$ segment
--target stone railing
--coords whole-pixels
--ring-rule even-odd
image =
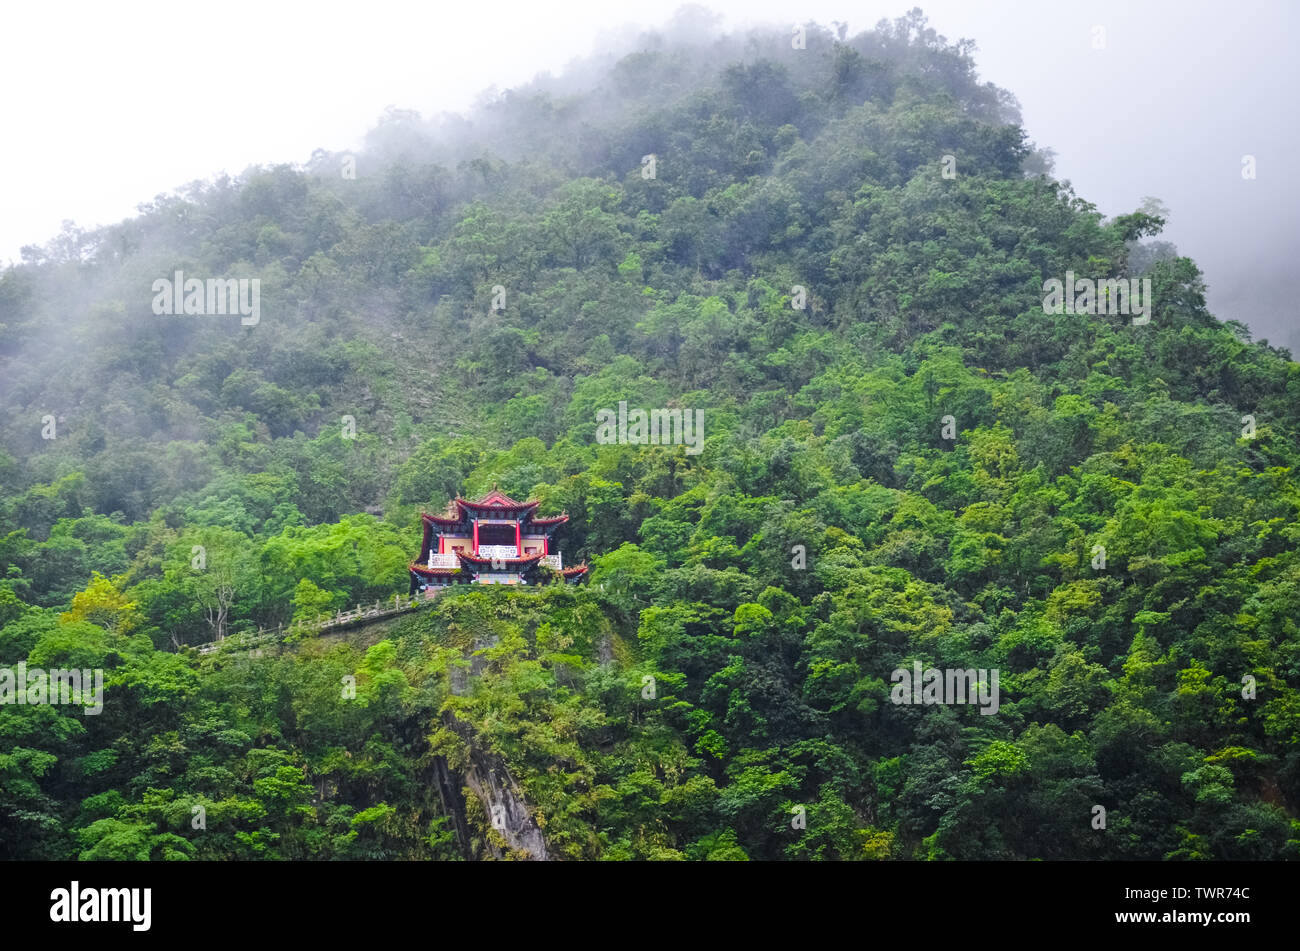
[[[562,555],[557,553],[557,554],[544,555],[540,562],[558,571],[562,570]]]
[[[352,609],[324,615],[312,620],[301,620],[269,630],[263,629],[232,635],[219,642],[213,642],[193,647],[200,654],[209,654],[224,648],[236,650],[257,650],[262,645],[280,642],[291,636],[322,632],[332,629],[355,626],[406,612],[418,607],[422,599],[395,595],[391,603],[378,601]]]
[[[514,559],[519,557],[518,548],[513,545],[480,545],[478,550],[479,556],[483,558]]]
[[[456,554],[452,553],[445,554],[431,553],[427,566],[430,568],[441,568],[443,569],[459,567],[460,562]]]

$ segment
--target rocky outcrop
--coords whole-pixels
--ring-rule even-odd
[[[444,814],[450,817],[458,849],[466,860],[474,858],[473,839],[468,825],[464,797],[462,793],[463,782],[449,767],[444,756],[436,756],[433,760],[432,770],[434,783],[442,805]]]
[[[469,859],[485,857],[545,861],[553,860],[543,835],[521,790],[501,757],[478,748],[472,728],[448,712],[443,717],[443,724],[463,743],[462,768],[459,773],[448,765],[445,758],[438,756],[435,766],[444,806],[451,816],[463,854]],[[465,796],[473,796],[490,831],[485,828],[481,846],[476,849]]]
[[[479,754],[472,756],[474,763],[465,776],[466,787],[476,796],[484,808],[493,829],[504,840],[510,856],[533,861],[547,861],[551,859],[544,838],[521,792],[506,768],[497,758]],[[505,857],[496,843],[489,842],[489,849],[495,857]]]

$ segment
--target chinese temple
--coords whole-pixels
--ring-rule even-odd
[[[570,584],[584,579],[589,569],[585,564],[564,568],[561,553],[551,551],[551,538],[556,529],[569,520],[567,515],[536,517],[539,501],[518,502],[493,487],[493,491],[475,502],[457,496],[442,517],[422,512],[423,534],[422,548],[416,561],[410,563],[410,593],[431,596],[447,586],[458,584],[539,584],[545,580],[544,565]]]

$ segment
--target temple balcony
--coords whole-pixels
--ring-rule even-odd
[[[519,553],[518,548],[514,545],[484,545],[480,544],[478,551],[479,556],[485,558],[514,559],[519,557]]]
[[[557,554],[544,555],[540,562],[558,571],[562,570],[562,555],[557,553]]]
[[[460,563],[456,553],[443,554],[431,553],[429,559],[427,567],[432,568],[458,568]]]

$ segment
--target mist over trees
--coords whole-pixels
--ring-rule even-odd
[[[436,779],[489,757],[507,764],[555,857],[592,859],[1295,858],[1300,845],[1298,455],[1300,364],[1207,311],[1201,272],[1158,235],[1168,212],[1156,198],[1111,220],[1051,175],[1051,153],[1026,139],[1012,95],[978,80],[971,44],[940,38],[918,11],[860,33],[807,23],[799,49],[788,30],[722,35],[691,8],[635,47],[489,97],[465,118],[388,112],[357,154],[318,152],[305,167],[259,167],[157,197],[127,223],[86,233],[74,228],[0,275],[0,664],[105,669],[104,713],[46,705],[0,705],[0,858],[476,858],[513,852],[475,796],[449,802]],[[404,594],[424,511],[492,487],[567,514],[565,557],[593,565],[589,587],[455,591],[373,638],[306,638],[286,651],[194,653],[183,649]],[[596,441],[597,413],[619,405],[704,409],[704,451]],[[1156,305],[1149,325],[1115,313],[1044,313],[1043,282],[1070,273],[1097,281],[1148,278]],[[184,275],[260,280],[260,317],[155,314],[153,283]],[[914,666],[1000,671],[999,708],[894,703],[891,673]]]

